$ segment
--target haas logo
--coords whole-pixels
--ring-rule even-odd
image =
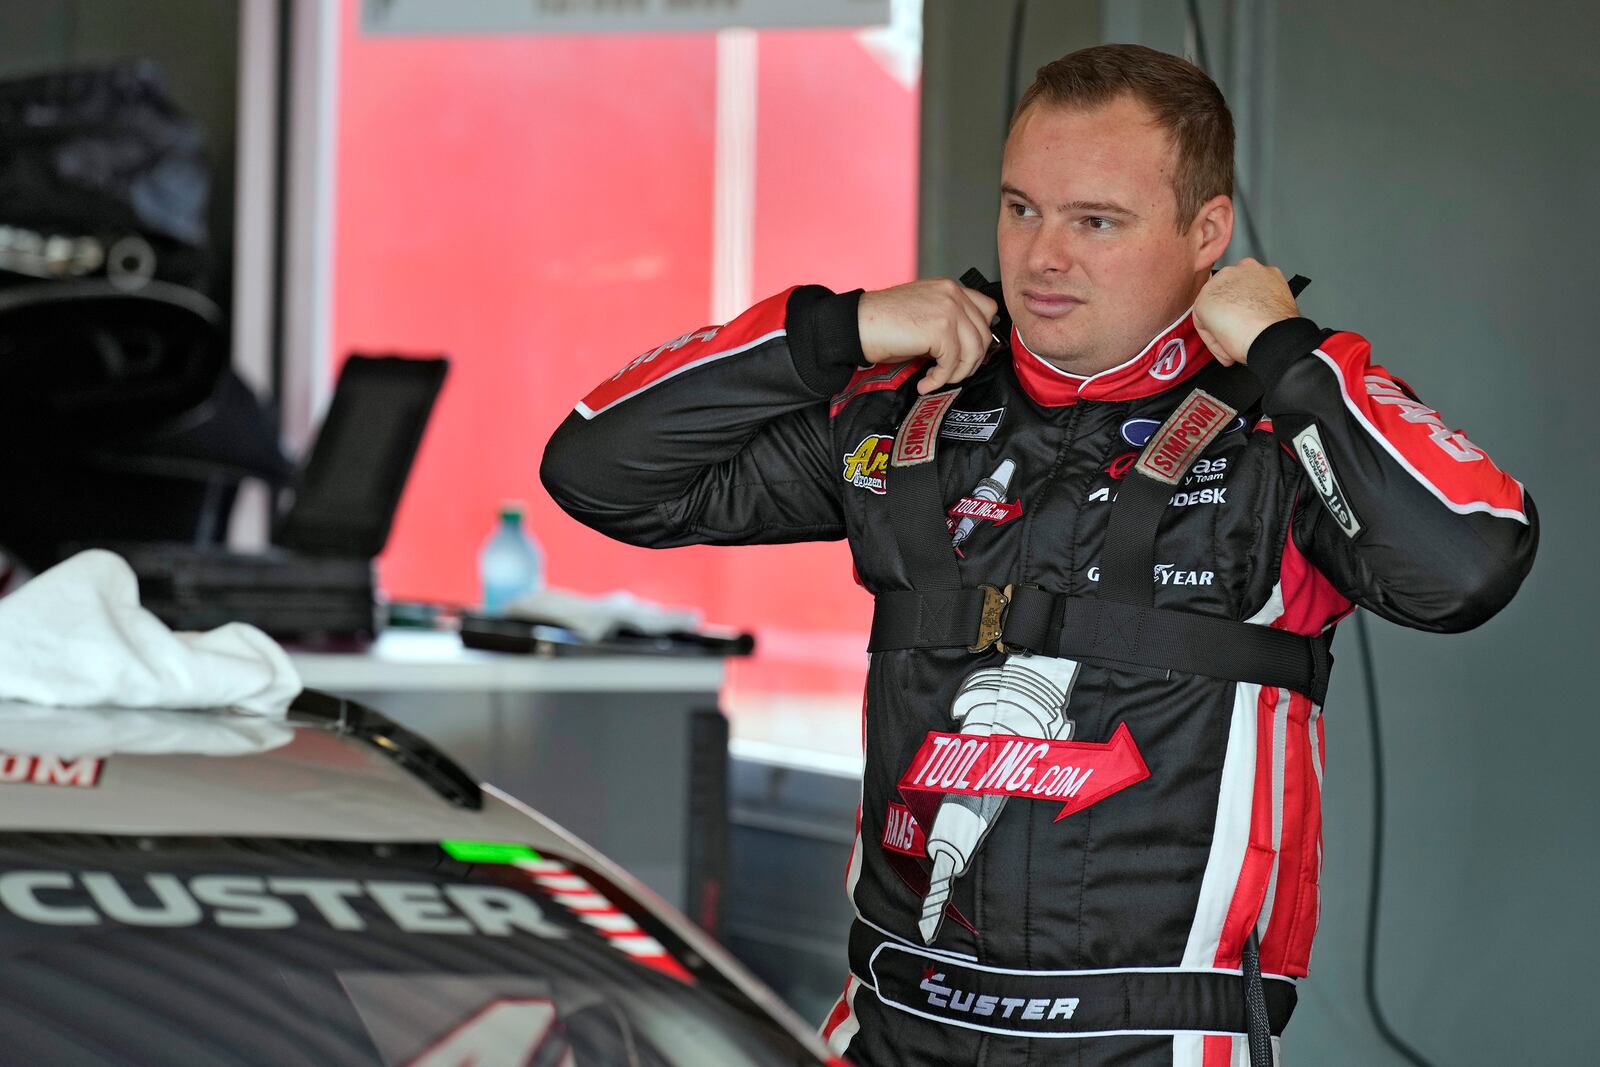
[[[1182,338],[1173,337],[1163,345],[1157,358],[1148,371],[1149,375],[1159,381],[1170,381],[1178,377],[1186,365],[1186,347]]]

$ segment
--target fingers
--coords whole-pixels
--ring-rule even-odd
[[[990,322],[998,306],[993,300],[953,282],[941,286],[938,327],[930,341],[928,354],[935,362],[924,374],[917,387],[922,395],[966,379],[980,366],[992,339]]]
[[[963,287],[962,294],[968,303],[975,311],[978,317],[980,328],[987,332],[999,311],[999,303],[979,291]]]
[[[994,301],[972,290],[966,290],[964,294],[963,309],[983,336],[986,345],[994,336],[991,324],[998,309]],[[993,311],[986,310],[986,306],[996,309]]]
[[[1210,332],[1196,321],[1195,325],[1196,331],[1205,345],[1216,361],[1224,366],[1230,366],[1237,362],[1224,348]]]
[[[924,394],[966,378],[980,366],[993,338],[991,324],[999,309],[997,301],[950,279],[928,279],[861,295],[858,305],[858,328],[864,357],[868,363],[895,362],[927,356],[934,360],[917,387]]]
[[[936,361],[924,374],[917,391],[924,394],[965,379],[980,365],[988,346],[988,333],[979,331],[970,321],[963,320],[948,339],[929,354]]]

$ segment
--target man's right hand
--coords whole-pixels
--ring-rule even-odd
[[[990,324],[1000,309],[994,300],[951,279],[928,279],[861,294],[858,309],[858,326],[863,353],[869,364],[898,363],[929,356],[934,362],[917,386],[922,395],[967,377],[979,366],[992,340]]]

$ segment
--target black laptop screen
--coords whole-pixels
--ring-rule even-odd
[[[371,557],[382,551],[424,430],[447,369],[447,360],[351,356],[344,365],[331,403],[304,470],[292,507],[284,516],[274,540],[281,547],[311,554]]]

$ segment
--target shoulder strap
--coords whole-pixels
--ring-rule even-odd
[[[1107,523],[1096,596],[1142,607],[1153,604],[1154,538],[1168,502],[1195,459],[1235,417],[1260,398],[1260,384],[1245,367],[1228,367],[1213,362],[1189,380],[1191,391],[1151,437],[1117,492]]]
[[[959,568],[946,524],[942,489],[935,461],[939,429],[944,416],[960,392],[960,387],[923,395],[915,402],[897,429],[887,479],[891,527],[913,589],[951,590],[961,588]]]
[[[1244,365],[1225,366],[1214,361],[1189,380],[1190,392],[1154,433],[1126,477],[1110,510],[1101,559],[1097,596],[1145,608],[1153,603],[1154,545],[1159,524],[1169,499],[1193,462],[1236,416],[1251,409],[1262,397],[1260,381]],[[1288,282],[1292,293],[1298,295],[1310,281],[1298,274]]]
[[[951,546],[942,490],[935,461],[940,424],[961,389],[957,387],[919,397],[897,429],[888,478],[891,526],[912,587],[921,590],[958,590],[962,586],[957,558]],[[994,329],[996,344],[1010,335],[1010,320],[1006,313],[999,283],[991,283],[974,267],[961,276],[961,284],[994,298],[1001,306]]]

